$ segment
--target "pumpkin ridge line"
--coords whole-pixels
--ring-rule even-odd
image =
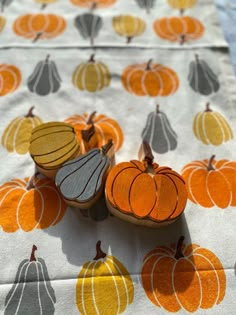
[[[173,179],[167,174],[164,175],[166,176],[171,180],[174,185],[176,192],[176,196],[177,196],[176,198],[176,202],[174,210],[172,212],[167,219],[167,220],[170,219],[176,219],[176,217],[172,218],[172,217],[174,214],[178,206],[179,201],[178,194],[178,188]],[[182,213],[178,215],[178,217],[183,213],[181,212]],[[177,178],[179,178],[178,176]]]

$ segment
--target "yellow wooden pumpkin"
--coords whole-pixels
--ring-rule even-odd
[[[146,25],[145,21],[137,17],[128,15],[122,15],[118,16],[114,16],[112,22],[113,28],[118,35],[123,36],[127,38],[127,43],[130,43],[133,37],[139,36],[144,33],[145,29],[146,29]]]
[[[28,152],[30,141],[31,134],[33,129],[34,128],[39,125],[43,123],[40,117],[34,115],[33,112],[34,107],[31,107],[28,113],[24,116],[20,116],[11,121],[4,131],[2,138],[2,145],[6,148],[8,152],[15,152],[19,154],[25,154]]]
[[[207,145],[211,144],[217,146],[232,139],[233,139],[233,134],[232,130],[230,126],[223,116],[219,113],[211,110],[210,107],[209,102],[206,106],[206,111],[197,113],[194,119],[193,124],[193,131],[195,136],[203,143]]]
[[[96,314],[105,315],[116,315],[124,312],[129,304],[133,303],[134,293],[134,288],[132,280],[125,266],[117,259],[113,256],[107,256],[101,249],[101,241],[98,241],[96,246],[97,252],[96,257],[91,261],[84,264],[77,280],[76,289],[76,303],[81,315],[92,315]]]
[[[2,16],[0,16],[0,31],[1,33],[4,28],[6,23],[6,19]]]
[[[104,63],[95,61],[94,56],[92,54],[88,62],[80,63],[82,64],[78,65],[73,74],[72,81],[74,85],[75,86],[80,90],[84,91],[95,92],[99,91],[109,86],[111,81],[111,77],[110,72],[108,68]]]

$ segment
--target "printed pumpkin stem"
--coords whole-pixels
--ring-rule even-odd
[[[133,37],[129,36],[128,35],[126,43],[128,44],[131,43]]]
[[[94,11],[97,7],[97,3],[95,2],[93,2],[90,8],[90,11]]]
[[[36,257],[35,256],[35,251],[37,250],[37,246],[35,245],[33,245],[31,254],[30,258],[30,262],[37,261]]]
[[[156,106],[156,113],[159,114],[160,112],[160,105],[158,103]]]
[[[185,36],[184,34],[180,36],[180,45],[184,45],[184,44],[186,41],[186,34]]]
[[[93,124],[92,125],[88,130],[83,130],[82,129],[81,134],[83,141],[84,141],[88,143],[92,137],[95,133],[95,128]]]
[[[94,63],[95,63],[95,59],[93,58],[95,58],[95,54],[92,54],[90,57],[89,62]]]
[[[183,16],[185,11],[184,9],[180,9],[180,16]]]
[[[199,63],[199,55],[197,54],[195,54],[195,58],[197,63]]]
[[[46,2],[45,4],[42,4],[41,9],[42,10],[44,10],[47,6]]]
[[[154,61],[151,59],[147,62],[146,71],[152,70],[151,69],[151,63]]]
[[[36,43],[40,38],[43,34],[43,32],[39,32],[33,40],[32,43]]]
[[[35,107],[33,105],[29,110],[26,116],[25,114],[26,119],[27,118],[31,118],[35,117],[35,114],[34,116],[33,111]]]
[[[106,254],[102,251],[101,246],[101,241],[98,241],[96,245],[96,255],[93,259],[93,260],[97,260],[102,259],[106,257]]]
[[[184,236],[181,236],[178,241],[176,248],[175,259],[177,259],[177,260],[183,257],[184,257],[184,255],[182,251],[183,247],[183,243],[185,238]]]
[[[112,139],[109,139],[107,143],[106,145],[105,143],[104,147],[103,145],[101,149],[104,156],[105,155],[106,155],[112,147],[113,146],[113,142]]]
[[[211,108],[210,107],[210,103],[208,103],[206,104],[206,108],[205,112],[212,112]]]
[[[215,154],[214,156],[213,154],[209,160],[208,165],[207,167],[208,171],[214,171],[215,169],[213,166],[213,162],[215,158]]]

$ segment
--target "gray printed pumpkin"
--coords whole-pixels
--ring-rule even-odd
[[[10,5],[13,1],[14,0],[0,0],[1,13],[2,12],[3,12],[5,8],[6,7]]]
[[[103,25],[102,19],[100,16],[92,14],[93,13],[86,13],[81,15],[80,15],[75,18],[75,23],[74,21],[75,26],[78,30],[81,35],[84,39],[90,39],[90,43],[93,47],[94,43],[94,39],[98,36],[99,32]]]
[[[35,93],[41,96],[45,96],[51,93],[55,93],[60,89],[61,83],[61,79],[57,69],[57,67],[54,61],[50,60],[50,55],[47,55],[46,59],[38,63],[30,77],[28,79],[27,83],[29,90],[33,93]]]
[[[140,8],[142,8],[146,9],[146,12],[149,13],[150,13],[150,9],[152,9],[154,7],[156,0],[136,0],[136,1]]]
[[[191,87],[194,91],[203,95],[209,95],[216,92],[220,89],[220,84],[217,76],[216,75],[209,66],[204,60],[200,59],[198,55],[195,55],[195,61],[190,62],[190,66],[188,80]]]
[[[76,207],[84,209],[88,209],[94,205],[102,195],[105,180],[113,163],[112,161],[114,154],[114,147],[111,139],[107,144],[100,149],[96,148],[91,150],[87,153],[80,156],[79,157],[65,163],[57,173],[55,180],[57,186],[67,204]]]
[[[175,150],[177,146],[177,135],[172,128],[168,119],[165,113],[161,112],[159,109],[159,105],[157,105],[155,112],[151,112],[148,116],[147,120],[146,125],[142,133],[142,137],[143,141],[148,142],[154,152],[162,154],[167,152],[171,150]]]
[[[4,315],[53,315],[55,312],[55,307],[56,299],[54,291],[51,285],[47,269],[45,262],[42,258],[35,258],[35,252],[38,248],[34,245],[33,245],[30,259],[26,259],[21,262],[18,269],[14,283],[5,300]]]

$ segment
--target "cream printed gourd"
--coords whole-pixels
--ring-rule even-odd
[[[140,8],[145,9],[147,13],[150,13],[150,9],[151,11],[152,7],[153,9],[156,3],[156,0],[136,0],[137,3]]]

